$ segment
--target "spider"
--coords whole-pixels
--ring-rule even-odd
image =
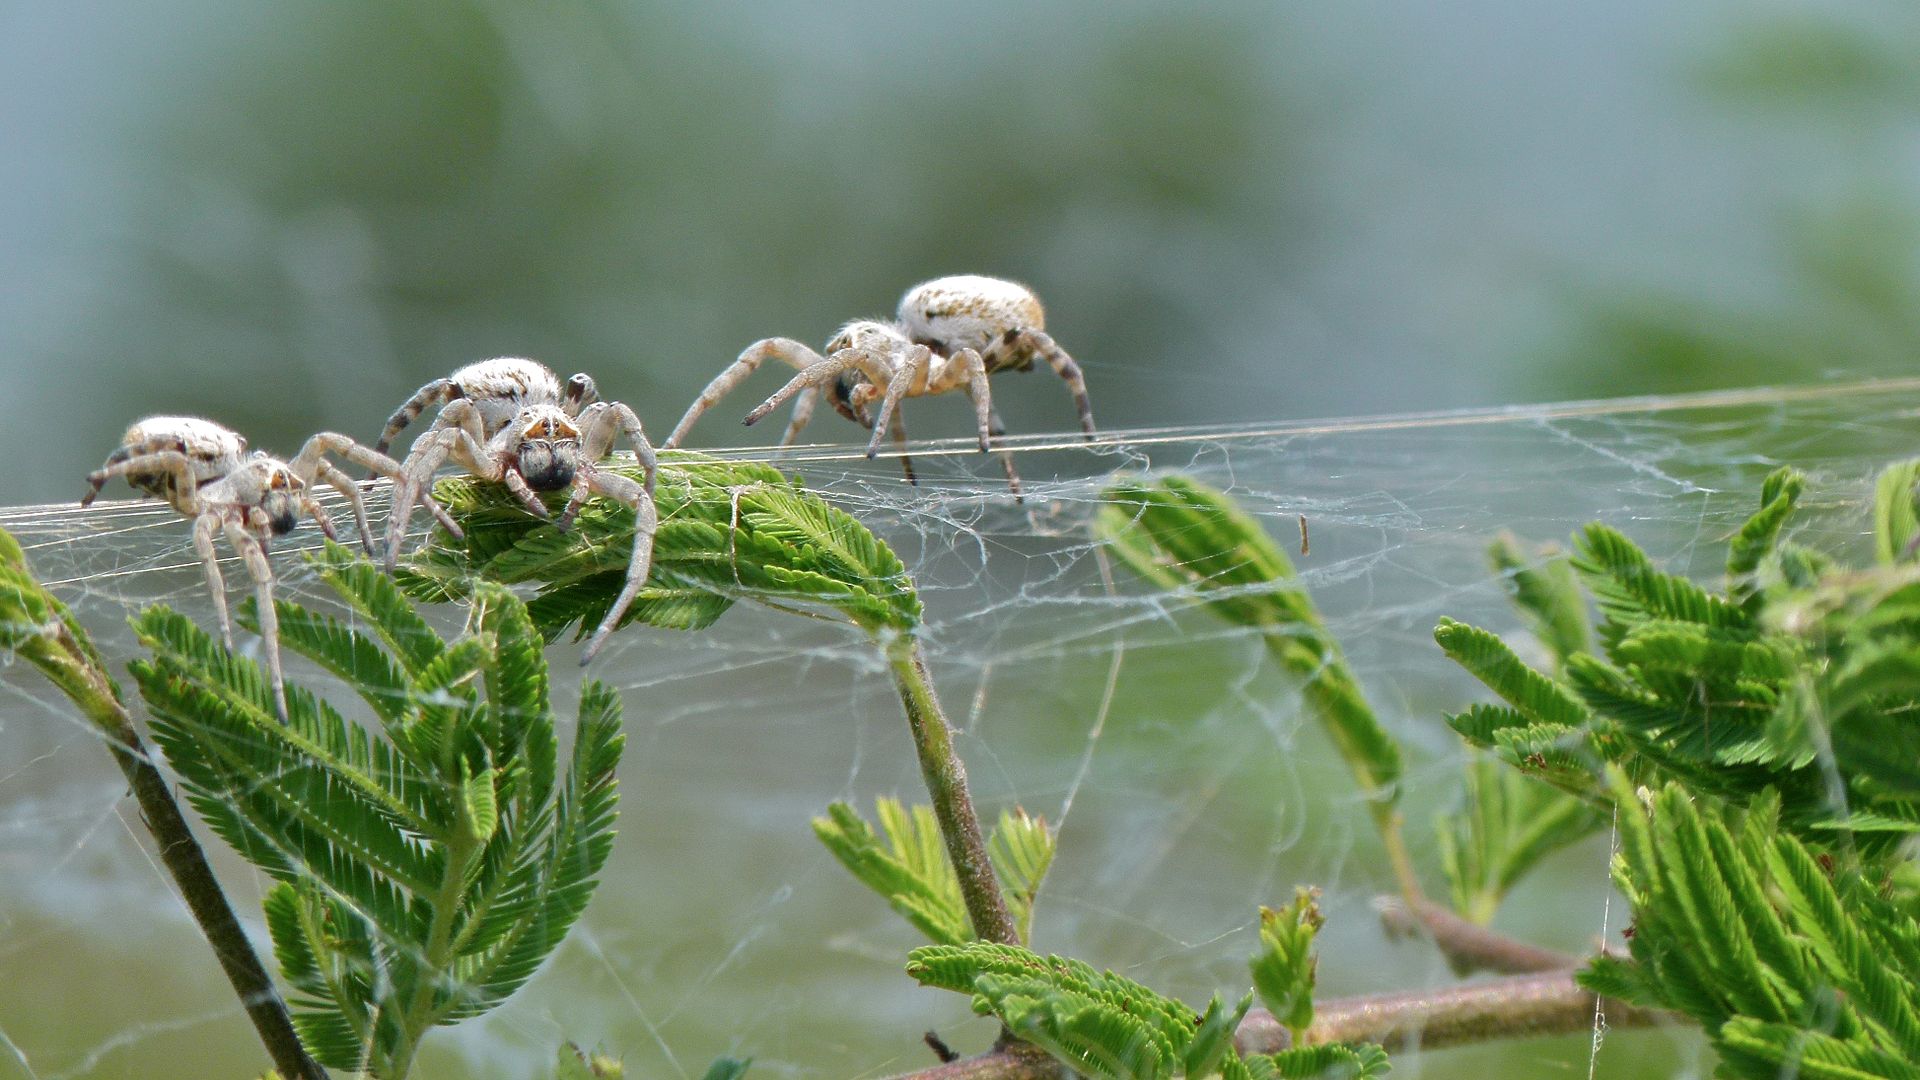
[[[535,516],[550,517],[538,493],[571,487],[570,499],[554,524],[566,531],[590,494],[602,494],[636,510],[634,544],[626,584],[583,649],[582,664],[592,660],[648,579],[657,516],[653,498],[657,461],[636,414],[625,404],[598,401],[593,379],[576,373],[564,386],[550,369],[530,359],[500,358],[473,363],[422,387],[392,415],[375,449],[384,452],[395,437],[427,408],[441,407],[430,429],[416,439],[395,482],[394,509],[388,523],[386,563],[390,569],[396,563],[410,509],[446,459],[480,479],[503,483]],[[596,467],[622,434],[632,443],[645,477],[644,484]]]
[[[233,648],[233,633],[214,545],[216,533],[222,533],[245,563],[256,590],[258,616],[276,707],[283,721],[287,716],[276,612],[272,600],[273,574],[266,555],[271,538],[291,532],[303,512],[313,518],[328,538],[337,539],[331,519],[308,490],[318,479],[341,493],[351,507],[363,547],[370,555],[373,549],[364,507],[356,486],[325,457],[333,453],[388,476],[399,477],[401,467],[390,458],[337,433],[317,433],[290,462],[260,452],[248,453],[244,436],[209,420],[182,416],[151,416],[133,423],[102,467],[87,476],[89,487],[80,504],[90,506],[108,480],[119,475],[147,495],[163,499],[178,512],[194,519],[193,544],[202,561],[226,647]],[[458,528],[431,496],[421,492],[420,498],[449,529]]]
[[[976,275],[938,277],[911,288],[901,299],[895,321],[858,320],[845,324],[827,344],[824,356],[794,339],[770,338],[754,343],[707,385],[662,446],[677,447],[699,417],[770,358],[796,367],[801,372],[745,417],[745,424],[752,425],[790,398],[796,401],[781,445],[790,445],[809,421],[824,386],[836,411],[872,430],[866,456],[874,457],[886,432],[904,445],[905,432],[895,408],[903,397],[939,394],[965,387],[974,404],[981,451],[1006,432],[991,402],[987,377],[1002,370],[1029,370],[1042,359],[1065,381],[1076,403],[1080,423],[1089,440],[1095,435],[1091,407],[1080,366],[1045,333],[1043,307],[1030,289],[1014,282]],[[1010,456],[1005,459],[1010,486],[1020,493]],[[879,400],[878,415],[869,416],[867,406]],[[910,462],[902,456],[909,480],[914,479]]]

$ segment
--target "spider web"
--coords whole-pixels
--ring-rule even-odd
[[[1295,561],[1383,720],[1409,751],[1405,804],[1418,859],[1438,814],[1460,804],[1463,749],[1439,717],[1482,696],[1429,637],[1442,614],[1513,632],[1518,625],[1485,565],[1485,545],[1500,529],[1554,541],[1596,517],[1623,529],[1671,567],[1707,580],[1721,572],[1725,538],[1754,506],[1759,478],[1780,462],[1809,472],[1800,536],[1829,549],[1862,546],[1872,472],[1912,444],[1920,380],[1246,427],[1164,429],[1012,440],[1029,497],[1015,506],[994,463],[960,441],[916,444],[919,487],[902,484],[896,463],[843,446],[800,446],[772,457],[872,526],[908,562],[926,602],[928,655],[984,817],[1017,803],[1060,827],[1059,854],[1038,906],[1034,946],[1109,967],[1190,1001],[1245,990],[1258,908],[1310,883],[1323,889],[1322,996],[1445,985],[1453,979],[1429,945],[1387,940],[1367,902],[1392,886],[1377,842],[1345,770],[1257,639],[1108,565],[1087,534],[1101,488],[1116,470],[1182,471],[1229,490],[1299,554]],[[919,1037],[931,1028],[962,1052],[984,1048],[995,1032],[955,995],[915,988],[900,970],[914,933],[838,868],[811,836],[807,821],[834,799],[923,798],[913,754],[877,654],[854,630],[742,605],[698,635],[635,628],[616,636],[590,673],[622,690],[628,736],[619,842],[592,906],[552,962],[499,1011],[428,1038],[420,1076],[541,1076],[563,1039],[622,1054],[631,1077],[696,1077],[716,1054],[754,1057],[756,1077],[879,1076],[933,1064]],[[8,663],[0,682],[0,971],[0,1077],[244,1077],[263,1067],[252,1032],[161,869],[94,731],[28,666]],[[117,668],[134,654],[126,616],[163,601],[211,626],[212,614],[184,522],[162,505],[124,502],[0,510],[38,572],[79,614]],[[1710,1061],[1697,1037],[1675,1032],[1600,1032],[1396,1057],[1396,1077],[1566,1074],[1618,1077],[1704,1076]],[[1623,922],[1607,886],[1605,836],[1554,858],[1510,898],[1496,926],[1532,942],[1577,953]],[[264,879],[209,842],[236,906],[257,933]],[[331,607],[331,596],[284,546],[273,556],[283,596]],[[565,649],[554,650],[556,706],[565,718],[579,687]],[[227,559],[230,594],[244,596],[245,570]],[[290,654],[292,681],[325,680]]]

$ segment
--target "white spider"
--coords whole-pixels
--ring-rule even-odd
[[[393,478],[402,475],[398,463],[338,433],[317,433],[290,462],[259,452],[248,454],[244,437],[212,421],[184,416],[153,416],[134,422],[102,468],[87,475],[89,490],[80,505],[90,505],[108,479],[123,475],[133,487],[169,503],[178,512],[194,519],[193,544],[203,563],[225,645],[233,648],[233,634],[213,541],[221,531],[245,563],[256,590],[259,623],[278,713],[286,719],[285,693],[267,549],[271,538],[291,532],[303,512],[313,518],[329,538],[338,539],[329,517],[309,492],[316,479],[334,488],[349,502],[363,547],[371,554],[372,545],[362,501],[354,482],[325,459],[331,453]],[[421,492],[421,500],[449,527],[458,528],[430,496]]]
[[[653,497],[657,462],[636,415],[625,404],[599,402],[592,378],[577,373],[563,387],[554,372],[530,359],[498,358],[469,365],[424,386],[392,415],[376,447],[383,452],[405,427],[429,407],[441,406],[433,425],[415,441],[395,483],[394,510],[389,519],[386,562],[390,569],[397,559],[412,503],[430,484],[435,471],[447,458],[475,477],[504,484],[535,516],[550,516],[537,493],[572,487],[571,497],[555,524],[565,531],[590,494],[603,494],[636,510],[635,542],[625,585],[583,650],[583,664],[595,655],[647,581],[657,518]],[[623,433],[632,444],[645,476],[644,484],[596,467]]]
[[[771,338],[754,343],[708,384],[662,446],[677,447],[699,417],[770,358],[800,369],[800,373],[745,417],[751,426],[790,398],[797,399],[781,445],[790,445],[810,419],[824,386],[837,411],[873,430],[866,454],[872,458],[888,430],[903,444],[906,435],[895,408],[903,397],[936,395],[965,387],[973,401],[982,452],[1005,430],[991,404],[988,376],[1003,370],[1029,370],[1042,359],[1067,383],[1088,439],[1095,434],[1091,408],[1080,366],[1044,332],[1044,310],[1031,289],[1013,282],[976,275],[943,276],[916,286],[903,295],[895,321],[859,320],[845,324],[826,345],[826,356],[793,339]],[[1010,458],[1007,462],[1009,482],[1019,491]],[[867,405],[879,400],[878,416],[868,417]]]

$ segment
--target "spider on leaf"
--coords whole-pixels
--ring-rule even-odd
[[[448,460],[477,478],[504,484],[536,517],[550,517],[538,493],[571,488],[570,500],[553,524],[566,531],[590,495],[601,494],[631,507],[636,513],[634,541],[626,584],[583,649],[582,664],[595,656],[647,581],[657,520],[653,496],[657,461],[636,414],[625,404],[598,401],[594,381],[584,373],[572,376],[564,386],[551,370],[530,359],[498,358],[471,364],[420,388],[389,420],[376,448],[383,452],[410,423],[429,408],[440,408],[430,428],[415,440],[395,480],[394,509],[388,520],[386,566],[396,565],[412,503],[430,486],[435,471]],[[623,434],[633,446],[645,478],[643,483],[597,467]]]
[[[338,539],[331,520],[309,490],[317,480],[337,490],[350,505],[364,550],[373,551],[364,506],[355,483],[326,459],[332,453],[386,476],[399,478],[399,464],[339,433],[317,433],[290,462],[261,452],[247,453],[245,437],[213,421],[185,416],[150,416],[132,424],[103,466],[87,476],[89,488],[80,504],[90,506],[108,480],[120,476],[146,495],[163,499],[176,511],[194,519],[193,543],[204,567],[224,642],[231,650],[233,635],[214,539],[221,533],[244,562],[255,587],[258,618],[277,711],[283,721],[287,716],[277,617],[272,598],[273,574],[267,555],[270,540],[294,530],[302,514],[312,517],[329,539]],[[457,534],[459,528],[427,492],[416,496],[446,527]]]
[[[965,389],[972,399],[982,452],[1006,431],[991,401],[988,377],[1003,370],[1031,370],[1036,361],[1045,361],[1064,382],[1075,400],[1081,427],[1090,440],[1096,431],[1081,367],[1044,332],[1044,310],[1031,289],[1013,282],[977,275],[958,275],[929,280],[905,292],[894,321],[858,320],[845,324],[826,345],[825,356],[790,338],[770,338],[754,343],[708,384],[662,445],[676,448],[700,416],[771,358],[799,369],[799,374],[746,416],[745,424],[754,424],[791,398],[795,405],[780,445],[790,445],[810,420],[823,390],[837,411],[872,431],[866,454],[872,459],[888,432],[903,447],[907,436],[897,410],[900,399]],[[1018,498],[1021,489],[1010,455],[1002,455],[1011,489]],[[915,480],[910,458],[901,454],[908,480]],[[878,401],[878,414],[869,414],[869,406]]]

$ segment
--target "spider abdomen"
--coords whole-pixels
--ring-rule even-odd
[[[539,362],[526,358],[503,357],[472,363],[457,370],[447,377],[457,390],[457,396],[471,401],[480,414],[485,431],[490,435],[498,431],[514,418],[524,406],[535,404],[559,404],[563,388],[556,374]]]
[[[205,484],[233,470],[245,457],[246,441],[241,435],[214,422],[195,417],[162,415],[143,418],[130,426],[122,437],[120,446],[107,461],[109,465],[143,455],[163,451],[177,452],[188,460],[197,484]],[[172,476],[164,472],[136,472],[126,476],[130,486],[170,501],[174,498]]]
[[[982,353],[1011,330],[1044,330],[1044,311],[1037,297],[1024,284],[978,275],[955,275],[927,281],[908,290],[899,304],[898,320],[911,339],[928,344],[944,355],[968,347]]]

